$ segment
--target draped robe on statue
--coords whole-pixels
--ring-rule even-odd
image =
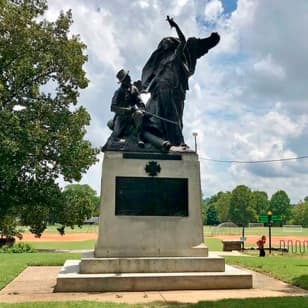
[[[151,116],[145,124],[145,129],[162,138],[169,141],[171,144],[176,146],[184,144],[184,138],[182,133],[183,125],[183,113],[186,90],[188,90],[188,80],[195,70],[197,59],[201,57],[205,54],[219,42],[219,34],[213,33],[207,38],[201,39],[193,38],[189,38],[186,43],[182,43],[179,39],[172,37],[165,38],[159,43],[158,48],[154,51],[145,65],[142,72],[142,87],[151,93],[151,97],[146,105],[146,111],[176,123],[171,123]]]

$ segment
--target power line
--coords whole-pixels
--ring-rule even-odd
[[[307,156],[303,156],[288,158],[275,159],[265,160],[256,160],[252,161],[246,160],[248,161],[234,160],[222,160],[207,158],[200,157],[201,160],[203,160],[220,163],[232,163],[247,164],[266,163],[278,162],[285,161],[299,160],[304,159],[308,159],[308,154]]]

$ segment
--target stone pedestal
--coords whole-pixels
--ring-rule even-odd
[[[204,245],[201,210],[200,168],[196,153],[178,154],[128,154],[124,155],[120,152],[105,152],[102,179],[102,201],[101,208],[102,214],[100,222],[99,234],[95,249],[95,257],[134,257],[157,256],[207,256],[207,249]],[[128,214],[116,214],[117,198],[121,198],[121,194],[124,194],[123,201],[123,207],[132,202],[136,202],[135,207],[127,209]],[[119,184],[121,180],[133,182],[130,187],[122,189]],[[160,210],[165,207],[171,208],[168,216]],[[187,210],[181,208],[176,208],[177,202],[187,206]],[[152,216],[145,216],[142,212],[146,212],[151,205],[153,210],[147,214]],[[155,176],[147,170],[152,166],[154,174],[157,168]],[[181,191],[176,191],[177,185],[180,186]],[[160,191],[155,190],[155,184]],[[179,214],[175,213],[178,209]],[[168,202],[172,204],[163,204]],[[186,189],[186,193],[182,192]]]
[[[139,153],[105,152],[103,165],[102,184],[101,214],[98,238],[93,255],[87,256],[80,261],[70,260],[66,262],[57,279],[56,292],[134,291],[157,290],[252,288],[252,276],[242,271],[226,266],[223,257],[208,257],[208,250],[204,243],[201,210],[200,168],[197,155],[193,152],[168,154],[154,153]]]

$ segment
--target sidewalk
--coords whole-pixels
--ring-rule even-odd
[[[227,256],[240,256],[249,257],[249,255],[245,254],[244,254],[240,251],[234,250],[232,251],[209,251],[209,256],[213,257],[216,256],[226,257]]]
[[[253,275],[253,289],[237,290],[195,290],[138,292],[116,292],[94,293],[53,293],[53,289],[56,283],[56,277],[61,267],[53,267],[41,266],[39,267],[29,267],[22,272],[17,278],[0,291],[0,302],[14,303],[21,302],[46,301],[73,301],[80,300],[121,303],[149,303],[155,301],[189,303],[196,303],[203,300],[217,300],[229,298],[277,297],[290,296],[308,296],[308,291],[295,287],[262,274],[250,271]]]

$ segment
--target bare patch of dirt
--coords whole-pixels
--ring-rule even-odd
[[[68,242],[77,241],[96,240],[97,238],[97,233],[75,233],[67,234],[62,236],[59,234],[57,234],[43,233],[41,237],[40,238],[36,238],[33,234],[26,233],[24,234],[23,235],[23,241],[40,242],[50,242],[59,241]]]

